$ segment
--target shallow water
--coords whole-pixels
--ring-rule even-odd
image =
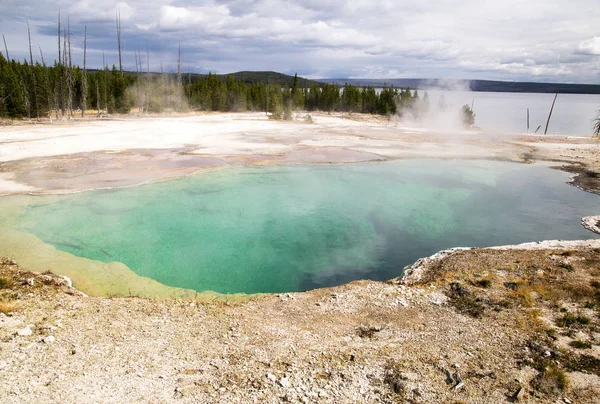
[[[298,291],[340,284],[357,279],[384,280],[401,275],[404,266],[444,248],[460,246],[489,246],[547,239],[583,239],[597,237],[579,224],[582,216],[600,213],[599,197],[565,184],[569,175],[544,166],[486,161],[458,161],[412,160],[348,165],[255,167],[223,169],[191,177],[126,189],[96,191],[67,196],[26,198],[12,217],[12,227],[33,234],[59,249],[75,255],[105,262],[120,261],[140,275],[149,277],[167,285],[201,291],[211,290],[223,293],[243,293]]]

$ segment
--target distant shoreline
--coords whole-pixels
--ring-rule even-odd
[[[409,87],[414,89],[425,90],[462,90],[480,92],[503,92],[526,93],[549,93],[572,94],[586,94],[595,95],[600,94],[600,85],[592,84],[545,83],[535,82],[516,82],[485,80],[455,80],[433,79],[356,79],[333,78],[329,79],[317,79],[317,81],[329,83],[334,83],[342,85],[346,83],[356,86],[387,87],[393,86],[403,88]]]

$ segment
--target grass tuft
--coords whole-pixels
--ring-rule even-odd
[[[557,318],[555,322],[557,326],[562,327],[570,327],[574,325],[586,325],[590,323],[592,319],[581,314],[576,315],[571,313],[566,313],[561,317]]]
[[[0,300],[0,313],[7,314],[8,314],[15,311],[17,307],[17,303],[13,301],[10,301]]]
[[[589,349],[591,348],[591,344],[590,343],[579,340],[574,340],[569,343],[570,346],[577,349]]]
[[[8,278],[4,277],[0,277],[0,289],[8,289],[12,287],[12,280]]]

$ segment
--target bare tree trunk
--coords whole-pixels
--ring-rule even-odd
[[[181,111],[182,107],[182,90],[181,69],[181,47],[179,42],[178,59],[177,81],[177,95],[178,111]]]
[[[192,73],[188,72],[188,107],[191,103],[191,74]]]
[[[72,59],[71,46],[70,25],[70,21],[68,18],[68,29],[67,27],[68,33],[67,35],[68,39],[68,97],[68,103],[69,113],[70,117],[73,117],[73,93],[74,87],[73,74]]]
[[[138,96],[138,109],[139,113],[143,113],[143,102],[142,97],[141,82],[140,78],[141,70],[141,56],[138,48],[135,54],[136,62],[136,85]]]
[[[119,65],[119,69],[120,71],[122,77],[123,75],[122,61],[121,40],[121,25],[120,10],[121,9],[117,8],[116,17],[116,23],[117,37],[118,47]]]
[[[28,32],[29,47],[30,59],[30,66],[32,78],[34,97],[34,102],[36,114],[36,118],[40,119],[39,118],[39,108],[37,94],[37,86],[36,79],[35,70],[33,62],[32,50],[31,41],[30,29],[29,24],[27,18],[26,21]]]
[[[61,24],[60,9],[59,9],[57,22],[58,28],[57,34],[58,42],[58,87],[56,97],[56,118],[59,119],[58,113],[60,108],[61,111],[61,116],[64,116],[65,110],[64,82],[63,73],[63,56],[61,53]]]
[[[68,75],[67,68],[68,64],[67,53],[67,38],[66,40],[67,32],[63,27],[63,41],[62,62],[62,82],[61,84],[62,88],[61,92],[62,102],[62,115],[63,120],[68,110],[67,97]]]
[[[145,99],[146,107],[146,111],[148,111],[149,113],[150,107],[150,95],[151,90],[150,69],[150,64],[149,53],[148,44],[147,47],[147,62],[146,83]]]
[[[29,119],[31,119],[31,111],[29,97],[28,91],[24,81],[22,77],[20,77],[20,81],[23,91],[23,98],[27,113]]]
[[[160,73],[161,73],[160,77],[161,87],[161,112],[164,108],[166,103],[166,97],[167,85],[164,74],[163,62],[161,61]]]
[[[96,101],[97,115],[100,116],[100,92],[99,83],[100,77],[99,72],[96,76],[96,93],[97,93],[96,97],[97,97]]]
[[[6,41],[4,36],[3,34],[3,39],[5,48],[6,58],[7,62],[10,62],[10,60],[7,47]]]
[[[556,93],[550,110],[546,125],[544,133],[544,135],[546,135],[553,110],[558,93]]]
[[[48,70],[45,61],[42,50],[40,45],[39,49],[42,62],[42,65],[44,69],[44,77],[45,85],[44,87],[46,91],[47,99],[48,116],[51,121],[52,102],[51,98],[50,81],[48,74]]]
[[[105,62],[105,58],[104,49],[103,52],[103,71],[104,91],[104,100],[105,110],[107,114],[108,112],[108,76],[107,78],[108,69]]]
[[[87,72],[86,68],[87,38],[87,26],[85,26],[84,31],[84,53],[83,64],[82,87],[82,119],[85,115],[85,111],[87,108]]]

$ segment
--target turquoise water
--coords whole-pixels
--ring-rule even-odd
[[[339,284],[358,279],[384,280],[401,275],[404,266],[444,248],[459,246],[487,246],[547,239],[579,239],[596,237],[580,225],[581,216],[600,213],[598,197],[565,184],[568,174],[542,166],[486,161],[457,161],[413,160],[382,163],[347,165],[251,167],[224,169],[178,180],[167,181],[128,189],[96,191],[58,198],[39,197],[24,209],[16,228],[35,234],[44,241],[75,255],[106,262],[121,261],[137,273],[171,286],[228,293],[240,293],[297,291]]]

